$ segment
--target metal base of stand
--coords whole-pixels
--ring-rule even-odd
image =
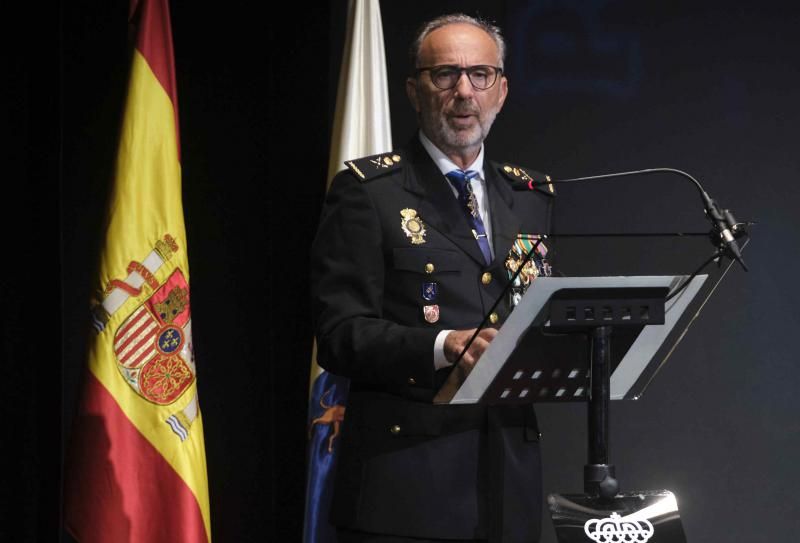
[[[599,498],[600,499],[609,500],[615,497],[619,491],[619,483],[615,476],[615,466],[610,464],[589,464],[584,466],[584,491],[587,495]]]
[[[620,494],[611,499],[605,499],[584,495],[567,495],[551,494],[548,498],[548,504],[559,543],[615,543],[624,542],[651,543],[686,543],[686,537],[682,526],[675,496],[670,491],[645,491]]]
[[[614,327],[628,326],[632,314],[647,315],[649,324],[663,324],[666,291],[640,291],[634,296],[627,290],[625,294],[611,290],[587,293],[582,297],[570,292],[564,294],[561,301],[554,295],[551,299],[551,317],[553,325],[588,335],[589,345],[590,386],[587,408],[588,460],[584,468],[584,495],[549,495],[548,503],[559,543],[686,543],[674,494],[668,491],[646,491],[621,494],[615,467],[610,461],[609,443],[611,338]]]

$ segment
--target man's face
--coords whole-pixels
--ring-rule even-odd
[[[409,98],[419,116],[422,130],[434,144],[447,154],[462,154],[475,152],[488,134],[496,115],[501,109],[507,94],[507,79],[501,75],[490,89],[475,90],[464,72],[453,89],[441,90],[431,82],[430,71],[424,71],[416,78],[409,78],[406,85]],[[478,27],[468,24],[452,24],[437,29],[429,34],[422,43],[418,58],[419,67],[450,65],[465,67],[480,65],[498,66],[500,62],[498,49],[493,39]]]

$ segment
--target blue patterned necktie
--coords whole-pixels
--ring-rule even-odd
[[[487,265],[491,264],[492,260],[491,251],[484,226],[479,211],[477,199],[469,181],[478,175],[478,172],[471,170],[466,171],[458,170],[453,170],[445,175],[452,182],[458,193],[458,200],[461,205],[464,212],[471,227],[472,232],[478,244]]]

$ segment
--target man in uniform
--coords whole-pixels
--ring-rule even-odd
[[[352,380],[341,440],[331,519],[338,528],[340,542],[458,541],[531,542],[539,540],[541,509],[539,434],[532,406],[434,405],[433,399],[481,321],[501,294],[515,260],[508,255],[520,235],[547,232],[552,192],[512,192],[510,183],[530,179],[533,171],[485,159],[483,142],[508,93],[508,83],[503,71],[505,45],[497,27],[464,15],[447,15],[423,25],[411,49],[412,70],[405,87],[421,128],[405,149],[346,162],[348,168],[333,180],[312,251],[312,295],[320,366]],[[506,296],[458,363],[475,365],[512,307]],[[539,253],[535,274],[547,268]]]

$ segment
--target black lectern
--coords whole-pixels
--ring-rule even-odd
[[[672,276],[586,277],[563,278],[539,277],[533,283],[474,368],[469,372],[460,366],[433,401],[454,404],[484,402],[488,404],[579,401],[588,403],[588,461],[584,469],[584,495],[550,495],[548,503],[560,543],[630,541],[657,543],[680,543],[686,541],[674,495],[666,490],[619,493],[620,486],[608,453],[609,399],[638,399],[658,370],[663,365],[727,270],[728,265],[713,275]]]

